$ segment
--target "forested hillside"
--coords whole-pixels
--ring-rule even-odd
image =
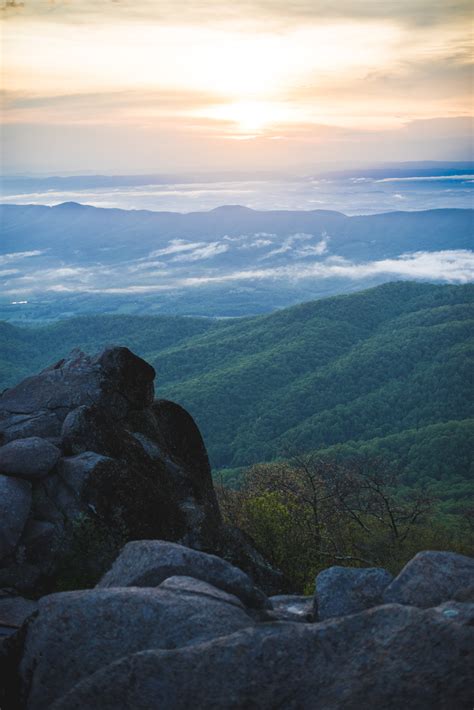
[[[472,472],[468,445],[473,433],[473,286],[441,286],[413,283],[392,283],[354,294],[311,302],[261,317],[219,321],[187,318],[104,316],[75,319],[32,330],[4,324],[1,331],[2,351],[1,376],[5,387],[78,346],[90,352],[110,342],[126,344],[156,366],[158,395],[181,403],[194,415],[204,435],[215,468],[233,468],[305,451],[329,449],[341,453],[381,453],[403,465],[412,481],[418,477],[439,478],[468,477]]]

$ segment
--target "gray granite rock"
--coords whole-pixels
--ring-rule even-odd
[[[182,597],[186,595],[195,595],[207,597],[235,605],[243,609],[245,608],[242,602],[237,596],[228,593],[212,585],[192,577],[176,575],[168,578],[158,586],[159,589],[177,593]]]
[[[0,560],[12,553],[15,549],[19,541],[27,520],[30,511],[32,498],[31,489],[31,484],[27,481],[9,476],[0,475]]]
[[[426,608],[435,606],[451,599],[457,594],[470,587],[474,586],[474,558],[469,557],[450,552],[432,551],[424,551],[418,553],[401,571],[398,575],[386,589],[384,595],[384,602],[406,604]]]
[[[96,587],[102,588],[134,586],[143,587],[157,586],[166,579],[176,575],[193,577],[208,583],[238,597],[248,606],[258,608],[268,606],[269,602],[263,593],[255,587],[248,575],[228,562],[216,556],[191,549],[175,543],[157,540],[142,540],[128,543],[123,549],[111,568]]]
[[[0,411],[0,439],[4,444],[17,439],[26,438],[34,436],[45,438],[57,439],[60,435],[61,427],[61,418],[57,415],[55,411],[41,410],[27,414],[11,414],[7,411]]]
[[[66,556],[73,543],[74,522],[79,515],[86,515],[109,536],[112,548],[124,540],[160,539],[177,541],[191,548],[215,552],[246,570],[262,584],[276,593],[281,576],[257,553],[251,542],[223,524],[213,485],[209,461],[203,439],[192,417],[181,406],[166,400],[154,400],[154,368],[125,348],[111,347],[92,357],[75,350],[69,356],[0,395],[0,476],[2,455],[9,474],[29,477],[33,485],[30,520],[42,523],[43,530],[19,540],[22,526],[11,522],[11,512],[17,505],[14,500],[0,504],[11,509],[2,526],[10,531],[0,546],[4,559],[0,565],[0,580],[10,580],[19,593],[30,592],[21,585],[40,574],[46,592],[58,568],[60,555]],[[55,564],[47,565],[48,572],[36,553],[51,532],[53,525],[57,540]],[[24,567],[35,558],[34,575]],[[18,545],[15,559],[6,557]],[[103,562],[94,567],[98,575],[103,569]],[[18,583],[14,582],[15,569],[18,573]]]
[[[142,446],[123,428],[118,426],[110,410],[97,407],[96,405],[83,405],[70,411],[64,420],[61,431],[61,443],[63,452],[69,456],[76,455],[87,452],[94,452],[108,457],[123,458],[129,458],[135,455],[140,459],[146,460],[145,453]]]
[[[32,480],[37,480],[47,475],[54,467],[57,463],[60,457],[60,450],[50,442],[38,437],[28,437],[30,438],[17,439],[8,443],[0,448],[0,473]]]
[[[11,596],[7,594],[0,594],[0,639],[6,637],[10,636],[17,631],[28,617],[36,611],[38,605],[35,601],[18,596]]]
[[[315,604],[314,611],[320,620],[336,617],[359,612],[382,603],[383,592],[393,578],[391,574],[382,568],[353,568],[334,566],[319,573],[316,579]]]
[[[76,683],[117,659],[144,649],[161,648],[172,649],[226,635],[252,625],[253,621],[244,609],[217,596],[179,592],[175,589],[118,588],[59,593],[44,597],[39,602],[37,615],[28,625],[20,669],[20,675],[23,686],[28,695],[27,706],[30,710],[43,710],[50,707],[52,702],[73,687]]]
[[[149,406],[153,401],[153,380],[155,375],[154,368],[123,346],[106,349],[92,358],[78,350],[72,352],[68,357],[45,369],[40,374],[27,378],[16,386],[4,392],[0,400],[0,419],[4,419],[11,415],[34,415],[41,411],[54,412],[61,422],[69,411],[82,405],[95,405],[105,408],[117,419],[121,419],[131,410]]]
[[[125,657],[85,679],[52,706],[52,710],[140,710],[204,708],[208,710],[245,710],[249,708],[297,710],[360,710],[364,708],[379,708],[385,710],[468,710],[472,708],[474,645],[474,627],[460,623],[441,613],[394,605],[387,605],[349,616],[314,624],[275,623],[264,624],[198,645],[171,651],[148,650]]]

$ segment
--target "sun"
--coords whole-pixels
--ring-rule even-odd
[[[271,109],[267,103],[255,101],[241,101],[229,105],[227,108],[229,118],[236,123],[239,129],[245,133],[250,132],[259,133],[272,123],[274,119]]]
[[[267,129],[279,123],[290,121],[291,117],[287,109],[280,104],[271,102],[251,100],[241,100],[218,105],[210,108],[205,111],[206,117],[220,121],[233,124],[232,130],[238,134],[245,135],[260,135]]]

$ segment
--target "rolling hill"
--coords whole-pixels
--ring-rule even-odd
[[[441,286],[398,281],[354,294],[311,302],[259,317],[225,320],[171,317],[92,316],[73,319],[38,328],[25,328],[3,323],[0,333],[2,357],[0,373],[4,387],[64,355],[76,346],[91,352],[110,342],[127,345],[151,362],[157,370],[157,395],[178,401],[194,415],[204,435],[215,468],[233,468],[294,453],[312,450],[377,451],[402,464],[412,479],[418,476],[441,479],[472,476],[472,463],[468,453],[473,431],[473,286]]]

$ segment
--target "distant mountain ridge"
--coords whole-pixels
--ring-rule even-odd
[[[128,257],[147,256],[150,250],[166,247],[170,240],[178,239],[189,240],[198,238],[206,242],[218,239],[264,234],[274,237],[276,244],[281,244],[281,240],[293,234],[306,233],[319,240],[325,232],[330,238],[332,252],[347,258],[371,259],[398,255],[405,251],[445,249],[469,249],[472,245],[474,210],[458,209],[445,209],[414,212],[392,212],[373,215],[348,217],[339,212],[325,210],[303,211],[258,211],[238,205],[225,205],[206,212],[175,213],[98,208],[69,201],[53,207],[33,205],[0,205],[0,219],[2,226],[2,252],[11,253],[36,249],[54,251],[57,258],[70,258],[79,263],[109,250],[117,251],[106,255],[112,263],[124,257],[120,250],[126,248]],[[75,211],[75,220],[70,220],[70,210]]]
[[[460,282],[474,278],[472,239],[474,231],[474,210],[444,209],[415,212],[395,212],[349,217],[334,211],[258,211],[237,205],[225,205],[207,212],[181,213],[97,208],[68,202],[53,207],[0,205],[2,231],[3,297],[0,301],[0,319],[53,319],[86,312],[182,313],[188,315],[232,316],[257,314],[304,301],[372,286],[391,280],[408,278]],[[10,303],[27,300],[32,303],[12,308]]]

